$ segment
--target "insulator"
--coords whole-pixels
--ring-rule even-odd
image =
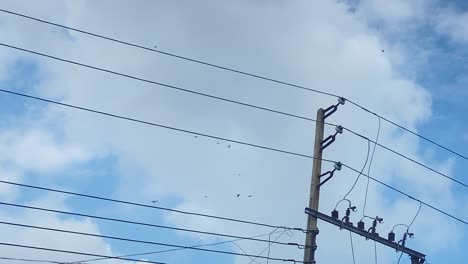
[[[334,168],[339,171],[340,171],[342,167],[342,163],[340,162],[335,162],[334,164]]]
[[[346,101],[347,100],[343,97],[340,97],[339,96],[338,101],[341,105],[344,105]]]
[[[359,229],[365,229],[365,224],[362,220],[360,221],[359,221],[357,225]]]
[[[337,210],[336,209],[332,211],[332,218],[338,219],[339,218],[339,214]]]
[[[344,133],[343,132],[343,128],[344,130],[343,126],[340,125],[335,127],[335,131],[340,134]]]
[[[388,232],[388,239],[389,241],[394,242],[395,240],[395,234],[392,230],[389,234]]]

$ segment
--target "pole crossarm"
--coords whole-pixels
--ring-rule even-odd
[[[398,251],[400,251],[409,255],[413,258],[417,258],[419,260],[419,264],[423,264],[425,261],[425,255],[421,253],[406,247],[402,246],[397,243],[393,242],[381,237],[376,234],[371,234],[366,230],[360,229],[350,224],[346,224],[339,220],[325,214],[319,212],[310,208],[305,208],[305,213],[310,216],[314,217],[314,218],[322,220],[339,227],[341,229],[345,229],[352,232],[371,240],[375,241],[379,243],[392,248]]]

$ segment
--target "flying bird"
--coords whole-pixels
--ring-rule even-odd
[[[239,198],[240,197],[240,193],[239,195],[238,193],[236,198]]]
[[[229,148],[232,146],[230,145],[226,146]]]
[[[204,198],[208,198],[209,197],[205,195]]]
[[[251,195],[248,196],[249,198],[253,196]]]
[[[198,138],[197,134],[196,136],[195,134],[194,138]]]
[[[157,200],[154,200],[152,201],[154,205],[155,204],[159,201]]]
[[[218,141],[217,144],[220,144]]]

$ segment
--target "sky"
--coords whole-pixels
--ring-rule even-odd
[[[463,154],[468,145],[466,71],[468,35],[468,6],[464,1],[410,0],[265,1],[261,0],[139,1],[0,1],[0,8],[160,50],[233,68],[343,96]],[[310,159],[107,117],[3,93],[0,97],[0,179],[130,201],[176,209],[291,227],[305,227],[312,163]],[[19,92],[169,126],[308,155],[313,155],[315,123],[216,100],[66,63],[0,46],[0,89]],[[1,43],[91,65],[153,81],[314,119],[317,110],[338,103],[335,98],[225,71],[105,40],[0,12]],[[0,201],[155,224],[251,237],[271,233],[274,229],[186,215],[0,184]],[[463,219],[468,219],[467,189],[377,146],[371,167],[363,168],[372,176]],[[4,221],[187,246],[221,242],[227,238],[140,226],[1,205],[0,218]],[[464,263],[468,233],[465,225],[423,205],[410,230],[416,235],[407,242],[407,246],[426,254],[428,263]],[[165,247],[1,225],[2,243],[13,243],[114,256],[169,249]],[[380,143],[463,182],[467,161],[382,121],[379,136]],[[377,230],[383,237],[397,224],[410,224],[420,204],[370,181],[365,214],[385,218]],[[317,263],[353,263],[349,233],[319,220]],[[144,256],[136,259],[172,263],[266,263],[265,259],[182,250]],[[340,161],[359,170],[366,163],[367,142],[345,131],[324,152],[324,158]],[[377,118],[347,102],[326,120],[375,139],[379,125]],[[352,185],[359,174],[344,168],[321,188],[319,211],[329,214]],[[39,259],[66,262],[86,260],[85,256],[0,246],[0,257]],[[267,256],[267,244],[252,241],[215,245],[211,249]],[[374,243],[361,237],[353,236],[356,263],[375,263]],[[356,223],[362,216],[367,179],[361,176],[348,198],[359,210],[351,215]],[[270,249],[270,257],[302,260],[303,251],[297,247],[273,244]],[[378,263],[397,263],[400,253],[377,244]],[[276,231],[271,237],[287,243],[304,243],[304,233]],[[108,259],[93,263],[139,263]],[[400,227],[394,230],[399,240],[406,229]],[[323,163],[322,172],[331,171],[333,164]],[[325,135],[334,134],[334,128],[326,126]],[[342,202],[338,208],[341,216],[346,208]],[[28,263],[3,259],[2,263]],[[403,256],[400,263],[409,263],[408,256]]]

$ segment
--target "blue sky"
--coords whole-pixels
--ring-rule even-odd
[[[151,47],[256,73],[342,95],[462,153],[468,144],[468,134],[465,119],[468,78],[464,75],[468,40],[468,6],[462,1],[389,1],[375,0],[349,1],[291,1],[286,4],[279,1],[174,1],[170,2],[58,1],[31,2],[27,5],[2,0],[0,7]],[[289,226],[304,226],[311,166],[310,160],[117,120],[2,94],[0,104],[3,117],[0,123],[0,179],[63,189],[149,204],[155,199],[161,206]],[[150,121],[306,154],[312,154],[314,124],[195,96],[3,48],[0,52],[0,89],[13,90]],[[1,42],[185,88],[314,118],[317,108],[335,104],[335,99],[233,74],[11,16],[0,13]],[[172,226],[247,236],[269,233],[271,229],[242,225],[18,188],[0,186],[0,200]],[[380,149],[376,150],[371,175],[464,219],[468,219],[467,190]],[[225,240],[211,237],[3,207],[0,217],[12,221],[183,245],[205,244]],[[408,244],[427,255],[430,263],[464,263],[464,245],[468,238],[465,226],[424,207],[412,227],[416,236]],[[10,242],[113,255],[129,254],[165,248],[103,239],[51,234],[0,226]],[[466,161],[383,122],[380,142],[462,181]],[[385,219],[380,231],[383,235],[396,223],[410,223],[418,204],[371,182],[367,212]],[[318,261],[330,263],[352,263],[348,234],[320,221]],[[345,133],[325,153],[326,157],[360,168],[366,156],[366,142]],[[250,263],[247,258],[183,250],[144,258],[169,263]],[[329,120],[374,138],[377,126],[376,118],[345,103]],[[330,212],[358,175],[343,169],[323,188],[320,211]],[[0,248],[0,256],[75,261],[83,258],[76,256]],[[374,263],[373,244],[355,236],[355,250],[358,263]],[[302,259],[302,251],[292,247],[272,246],[271,257]],[[363,177],[349,197],[361,212],[365,183]],[[397,263],[398,253],[379,246],[379,263]],[[265,248],[264,244],[242,241],[238,244],[249,254],[256,254]],[[294,237],[282,236],[281,241],[303,243],[303,234],[295,233]],[[212,249],[240,252],[233,244],[224,244]]]

